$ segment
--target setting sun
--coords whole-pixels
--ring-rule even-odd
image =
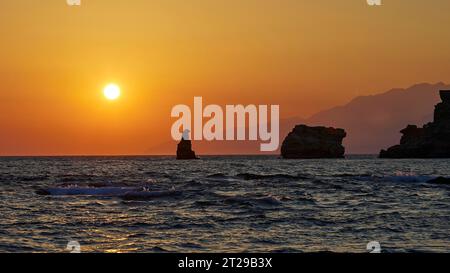
[[[114,84],[109,84],[104,88],[103,92],[106,99],[107,98],[109,100],[115,100],[119,98],[121,93],[120,87],[118,85]]]

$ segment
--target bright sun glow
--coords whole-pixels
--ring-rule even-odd
[[[115,100],[119,98],[121,93],[120,87],[118,85],[114,84],[109,84],[104,88],[103,92],[105,97],[109,100]]]

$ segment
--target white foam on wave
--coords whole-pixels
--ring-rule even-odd
[[[407,172],[397,171],[391,176],[386,176],[388,182],[389,181],[398,182],[425,183],[433,179],[437,178],[436,176],[424,175],[417,175],[416,173],[412,172]]]
[[[402,182],[421,183],[425,183],[431,180],[437,178],[434,176],[420,176],[422,175],[414,176],[400,176],[396,175],[398,176],[385,176],[383,179],[383,181],[392,182]]]
[[[150,200],[152,199],[181,194],[181,192],[177,191],[173,188],[169,190],[154,191],[145,186],[137,187],[114,186],[94,187],[85,187],[77,185],[73,185],[67,186],[62,187],[58,187],[42,189],[37,191],[37,194],[41,195],[60,196],[97,196],[118,197],[127,200]]]

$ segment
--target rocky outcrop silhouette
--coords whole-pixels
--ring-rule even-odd
[[[195,153],[192,149],[192,145],[191,140],[187,140],[183,138],[182,138],[180,142],[177,147],[177,159],[180,160],[198,159],[198,158]]]
[[[409,125],[401,131],[403,135],[400,142],[400,145],[396,145],[380,152],[380,158],[450,158],[450,91],[442,90],[440,92],[441,102],[435,106],[434,117],[434,121],[427,124],[420,128],[415,125]]]
[[[342,145],[342,141],[346,136],[345,130],[328,127],[311,127],[304,125],[297,125],[288,135],[284,140],[281,149],[281,154],[283,158],[290,159],[324,158],[343,158],[345,153],[345,149]]]

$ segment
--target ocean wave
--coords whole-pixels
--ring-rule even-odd
[[[137,186],[129,187],[131,186],[116,185],[114,186],[110,183],[98,182],[100,183],[89,183],[85,185],[69,184],[60,187],[46,188],[37,190],[36,193],[39,195],[62,196],[99,196],[118,197],[127,200],[149,200],[164,197],[178,195],[182,193],[173,188],[169,190],[151,190],[147,187],[143,186],[135,187]]]
[[[169,252],[169,250],[163,249],[165,248],[158,246],[156,246],[152,248],[148,251],[151,252],[162,253]]]
[[[67,174],[63,175],[56,177],[56,182],[69,182],[88,181],[95,181],[102,180],[102,178],[97,176],[90,175],[74,174]]]
[[[383,178],[385,181],[402,182],[412,182],[425,183],[431,180],[436,178],[436,176],[401,176],[395,175],[397,176],[387,176]]]
[[[173,189],[169,190],[155,191],[134,191],[128,192],[121,196],[120,197],[125,200],[137,200],[135,201],[144,200],[149,200],[157,198],[167,197],[180,195],[183,193],[174,189]]]
[[[218,179],[231,179],[252,180],[261,180],[278,179],[291,180],[302,179],[306,179],[310,177],[303,175],[294,175],[277,173],[275,174],[266,174],[244,173],[239,173],[235,175],[229,175],[222,173],[213,173],[215,174],[208,175],[207,178]]]
[[[37,175],[33,176],[25,176],[19,177],[17,178],[21,181],[44,181],[50,178],[48,177],[50,176],[44,175]]]
[[[131,187],[77,187],[79,186],[73,187],[60,187],[40,189],[35,192],[39,195],[64,196],[82,195],[91,196],[118,196],[123,195],[127,193],[141,190],[143,188]]]
[[[342,173],[340,174],[336,174],[335,177],[371,177],[374,175],[369,173],[358,174]]]
[[[347,178],[351,178],[355,179],[359,181],[364,181],[387,182],[398,182],[425,183],[437,178],[439,176],[425,175],[418,175],[413,172],[406,172],[398,171],[391,174],[384,174],[359,173],[360,174],[343,173],[334,175],[334,177]]]
[[[35,182],[45,181],[49,179],[51,177],[47,175],[19,175],[19,176],[11,174],[1,174],[0,177],[0,182],[6,182],[4,183],[11,182],[32,182],[37,181]]]
[[[258,197],[252,197],[248,195],[237,195],[233,196],[223,196],[223,200],[225,203],[243,205],[251,205],[249,206],[257,205],[278,206],[282,204],[282,203],[281,199],[271,195]]]
[[[300,175],[279,174],[264,174],[244,173],[240,173],[235,176],[237,177],[246,180],[255,180],[274,179],[305,179],[308,177]]]
[[[222,173],[217,173],[209,175],[208,174],[207,178],[227,178],[228,176]]]
[[[399,182],[420,183],[426,183],[438,177],[437,176],[419,175],[411,175],[396,174],[392,175],[380,175],[364,176],[360,176],[354,177],[358,180],[363,181],[386,182]]]

